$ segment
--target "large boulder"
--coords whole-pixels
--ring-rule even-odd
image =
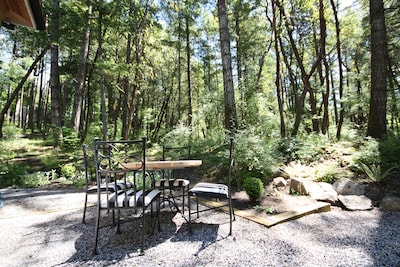
[[[329,203],[333,204],[337,202],[338,200],[338,195],[336,191],[334,190],[332,185],[328,183],[322,182],[317,182],[319,183],[314,183],[308,184],[308,188],[307,189],[309,193],[310,197],[318,201],[328,202]]]
[[[382,200],[379,207],[379,210],[384,211],[400,211],[400,197],[394,196],[387,196],[382,199]]]
[[[273,179],[273,186],[279,190],[280,190],[287,186],[287,182],[285,178],[281,177],[277,177]]]
[[[364,195],[365,193],[365,188],[361,185],[351,180],[346,178],[341,178],[343,179],[338,179],[333,185],[333,189],[340,195]]]
[[[333,188],[331,184],[323,182],[317,182],[319,183],[302,178],[297,177],[291,179],[290,186],[290,192],[301,195],[308,195],[315,200],[327,202],[332,204],[337,202],[338,200],[336,191]]]
[[[373,208],[372,201],[367,197],[363,195],[338,195],[338,199],[344,207],[345,209],[353,211],[358,210],[369,210]]]
[[[290,193],[292,193],[302,195],[309,195],[309,186],[308,186],[311,182],[303,178],[297,177],[293,177],[295,178],[291,178],[290,183]]]

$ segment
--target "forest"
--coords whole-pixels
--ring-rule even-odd
[[[381,164],[384,171],[400,164],[396,155],[400,149],[399,127],[400,75],[400,2],[396,0],[356,0],[348,2],[333,0],[196,0],[84,0],[41,0],[47,30],[41,31],[18,27],[12,31],[2,26],[0,33],[0,137],[3,141],[20,131],[25,135],[45,140],[55,148],[78,150],[83,143],[91,144],[95,136],[106,140],[139,138],[146,135],[153,149],[164,144],[194,147],[194,151],[209,151],[228,140],[229,135],[235,136],[238,150],[244,168],[256,176],[269,175],[278,158],[283,162],[308,159],[317,144],[348,141],[361,144],[374,139],[385,158],[372,153],[366,163],[371,167]]]

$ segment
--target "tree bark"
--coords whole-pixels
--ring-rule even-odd
[[[192,106],[192,95],[191,74],[191,59],[190,38],[190,25],[189,8],[186,12],[185,17],[186,37],[186,47],[187,67],[187,87],[188,93],[187,91],[188,103],[188,126],[191,130],[192,126],[192,117],[193,113]]]
[[[51,49],[51,64],[50,77],[51,99],[51,120],[52,124],[53,136],[54,147],[60,147],[62,142],[63,137],[62,132],[62,101],[60,79],[59,67],[58,63],[59,59],[59,48],[57,44],[59,41],[60,32],[59,34],[59,14],[60,6],[59,0],[53,0],[52,4],[53,6],[53,10],[51,16],[51,20],[50,35],[52,39]]]
[[[218,0],[218,10],[219,26],[220,38],[221,54],[223,70],[224,92],[225,119],[224,124],[226,129],[230,131],[236,131],[238,123],[236,109],[236,105],[235,101],[231,59],[230,37],[228,25],[228,20],[227,9],[225,0]]]
[[[280,35],[278,32],[277,17],[276,4],[272,0],[272,18],[269,19],[267,9],[266,14],[269,21],[273,30],[274,42],[274,46],[276,57],[275,83],[277,94],[278,107],[280,116],[280,134],[282,138],[286,136],[286,131],[283,106],[283,92],[281,88],[281,73],[280,68],[281,62],[280,60],[281,58],[279,46],[280,42]]]
[[[386,120],[387,83],[387,74],[388,70],[387,55],[387,41],[384,11],[383,0],[370,0],[370,15],[371,37],[371,88],[370,105],[368,121],[367,135],[376,138],[382,138],[387,132]]]
[[[92,5],[91,0],[87,0],[88,8],[86,15],[87,15],[86,22],[86,28],[83,33],[80,54],[78,69],[77,74],[77,80],[76,89],[75,93],[71,119],[71,126],[77,134],[80,128],[82,108],[83,102],[83,97],[85,92],[86,64],[89,49],[90,31],[90,25],[92,10]]]
[[[49,49],[50,45],[45,48],[42,51],[37,57],[33,63],[32,63],[24,77],[21,80],[14,91],[12,93],[8,99],[0,113],[0,138],[4,137],[3,136],[2,128],[4,124],[5,115],[8,111],[9,108],[16,97],[19,93],[22,88],[30,75],[39,61],[40,61]]]

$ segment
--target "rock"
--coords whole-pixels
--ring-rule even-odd
[[[277,177],[273,179],[273,183],[274,187],[278,187],[277,188],[281,187],[285,187],[287,184],[287,182],[285,178],[281,177]]]
[[[290,182],[290,193],[296,193],[300,195],[309,195],[309,192],[306,184],[310,184],[308,183],[310,182],[303,178],[297,177],[296,178],[292,178]]]
[[[394,173],[389,175],[382,180],[382,183],[395,188],[400,188],[400,178],[398,174],[394,174]]]
[[[372,201],[367,197],[363,195],[338,195],[338,199],[346,209],[354,211],[357,210],[369,210],[373,208]]]
[[[364,195],[365,191],[364,187],[361,185],[351,180],[346,178],[344,178],[337,180],[333,185],[333,189],[340,195]]]
[[[312,183],[308,184],[309,188],[307,188],[307,189],[309,193],[310,197],[318,201],[320,201],[327,202],[332,204],[337,202],[338,200],[338,195],[336,191],[333,188],[331,184],[323,182],[318,182],[320,183]]]
[[[384,211],[400,211],[400,197],[392,196],[387,196],[382,199],[382,200],[379,207],[379,210]]]

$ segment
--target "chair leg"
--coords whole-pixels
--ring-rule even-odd
[[[232,223],[234,214],[232,213],[234,213],[232,205],[232,202],[230,198],[229,201],[229,210],[230,222],[230,226],[229,235],[232,235]]]
[[[100,219],[100,205],[97,205],[97,215],[95,227],[95,238],[94,242],[93,255],[96,255],[97,253],[97,247],[98,239]]]
[[[158,232],[162,231],[161,230],[160,219],[160,215],[161,203],[160,198],[159,196],[156,202],[157,204],[157,216]]]
[[[199,201],[198,196],[196,196],[196,200],[197,214],[197,218],[199,218]]]
[[[83,216],[82,223],[85,224],[86,224],[85,217],[86,216],[87,204],[88,196],[86,192],[85,194],[85,200],[84,205]]]
[[[191,219],[191,206],[190,195],[188,192],[188,207],[189,217],[188,221],[189,229],[189,234],[192,234],[192,230]]]
[[[182,187],[182,213],[184,216],[185,208],[185,187]]]

